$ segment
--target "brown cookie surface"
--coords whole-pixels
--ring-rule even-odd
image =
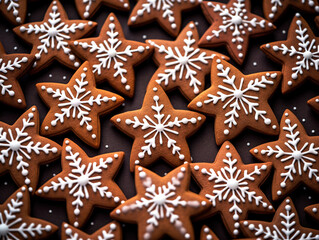
[[[315,204],[305,207],[305,209],[304,209],[306,213],[315,219],[319,222],[319,204]]]
[[[96,87],[94,76],[88,62],[85,62],[72,77],[67,84],[55,83],[40,83],[36,85],[37,87],[38,93],[42,99],[50,108],[50,109],[42,123],[41,128],[41,134],[48,136],[58,135],[71,130],[82,140],[89,145],[96,148],[100,146],[101,133],[99,116],[109,112],[121,105],[124,100],[121,96],[104,90],[98,89]]]
[[[69,46],[68,41],[78,39],[84,36],[93,30],[97,24],[91,21],[79,20],[69,20],[64,8],[58,0],[54,0],[49,7],[42,22],[28,23],[13,29],[18,36],[28,43],[34,45],[30,53],[36,57],[33,66],[29,73],[36,73],[48,66],[55,59],[57,60],[66,66],[76,70],[80,65],[79,59],[73,54]]]
[[[268,103],[268,99],[274,92],[279,83],[281,76],[281,72],[263,72],[246,75],[242,74],[239,70],[229,63],[220,59],[218,59],[212,63],[211,78],[211,87],[206,90],[190,102],[188,106],[191,110],[196,110],[215,117],[215,138],[217,145],[221,145],[224,141],[232,139],[236,137],[246,128],[265,134],[272,135],[276,135],[279,133],[277,120],[273,112]]]
[[[157,70],[154,74],[151,80],[157,82],[165,91],[169,91],[177,87],[188,100],[192,99],[205,89],[205,76],[210,73],[212,61],[217,58],[221,58],[229,60],[229,58],[216,52],[199,48],[198,45],[199,36],[195,24],[191,21],[181,32],[175,41],[157,40],[147,40],[147,42],[154,46],[154,52],[153,59],[159,66]]]
[[[239,221],[246,219],[249,212],[260,213],[270,213],[274,212],[272,205],[260,189],[260,185],[263,183],[270,173],[271,167],[271,163],[244,164],[234,146],[229,142],[225,142],[221,147],[213,163],[195,163],[191,164],[192,173],[196,181],[201,187],[200,195],[207,198],[212,204],[211,208],[203,214],[198,217],[201,218],[209,217],[217,213],[221,213],[223,221],[231,236],[235,237],[239,235]]]
[[[82,149],[69,139],[65,139],[63,146],[61,160],[62,172],[53,177],[37,190],[36,194],[39,196],[55,200],[66,199],[68,219],[70,223],[76,227],[81,227],[86,222],[95,206],[106,208],[113,208],[119,205],[122,201],[126,199],[122,191],[113,180],[122,163],[124,154],[123,152],[118,152],[105,154],[89,158]]]
[[[106,81],[115,89],[126,96],[133,97],[135,86],[134,67],[149,57],[152,52],[152,47],[147,44],[135,41],[127,40],[124,35],[122,28],[118,20],[112,12],[108,17],[103,25],[99,36],[94,38],[89,38],[75,41],[70,43],[72,49],[82,58],[88,61],[93,71],[97,84]]]
[[[258,36],[267,34],[275,29],[274,25],[261,17],[250,12],[251,8],[249,0],[231,0],[226,4],[217,2],[205,1],[201,4],[204,14],[208,21],[212,24],[200,39],[199,44],[200,46],[209,47],[216,47],[222,45],[226,45],[228,51],[231,56],[238,64],[242,64],[245,58],[249,44],[249,38],[252,36]]]
[[[138,224],[138,239],[150,239],[155,240],[167,235],[175,239],[195,239],[192,225],[190,217],[201,213],[207,209],[210,205],[208,200],[188,190],[190,181],[190,170],[189,165],[187,163],[169,172],[166,176],[161,177],[150,171],[142,167],[136,167],[135,176],[135,182],[137,193],[134,197],[128,200],[111,212],[111,217],[120,221]]]
[[[175,110],[172,105],[168,97],[160,86],[156,83],[149,83],[141,109],[118,114],[111,118],[111,122],[122,131],[128,135],[134,138],[130,159],[130,170],[134,171],[135,165],[148,166],[162,158],[171,165],[175,167],[187,162],[191,162],[190,150],[187,143],[186,138],[196,132],[205,121],[205,116],[195,112],[184,110]]]
[[[4,0],[0,1],[0,13],[6,18],[13,24],[16,25],[24,23],[26,17],[27,9],[27,0]]]
[[[311,79],[317,83],[319,83],[319,77],[318,73],[319,69],[319,38],[315,36],[307,22],[297,12],[289,28],[287,40],[274,42],[263,45],[260,48],[268,57],[283,65],[282,70],[283,75],[282,88],[282,93],[287,93],[295,89],[307,79]]]

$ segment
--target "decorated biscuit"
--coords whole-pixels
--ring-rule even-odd
[[[37,218],[33,218],[29,216],[30,212],[30,199],[28,191],[26,186],[23,186],[10,196],[0,207],[0,235],[1,239],[6,240],[10,240],[12,239],[17,240],[22,239],[29,240],[33,240],[46,239],[56,231],[57,231],[58,227],[50,223],[43,220]]]
[[[91,17],[97,12],[101,5],[105,5],[119,10],[124,10],[128,11],[130,9],[129,2],[128,0],[75,0],[76,7],[81,18],[86,19]]]
[[[122,240],[122,232],[120,224],[114,221],[102,227],[98,230],[92,234],[87,234],[80,230],[66,223],[62,223],[61,238],[61,240]]]
[[[205,1],[201,5],[205,16],[210,23],[212,24],[199,41],[199,46],[210,47],[214,47],[222,45],[226,45],[230,55],[238,64],[242,64],[245,58],[249,44],[249,39],[251,36],[258,35],[258,36],[267,34],[275,29],[273,24],[258,16],[250,12],[250,0],[231,0],[226,4],[217,2]]]
[[[29,191],[32,192],[36,191],[39,175],[39,165],[50,162],[58,158],[61,153],[61,148],[59,145],[52,141],[39,135],[39,114],[36,107],[33,106],[23,114],[20,117],[13,125],[8,125],[0,121],[0,174],[8,171],[18,186],[26,185]]]
[[[202,112],[205,114],[215,116],[215,139],[217,144],[221,145],[224,141],[233,139],[241,133],[246,127],[261,133],[271,135],[277,135],[279,132],[278,127],[278,123],[274,114],[268,103],[268,98],[272,95],[279,83],[281,76],[281,72],[262,72],[248,75],[244,75],[232,65],[220,59],[218,59],[212,63],[211,78],[211,87],[206,90],[190,102],[187,108]]]
[[[205,225],[204,225],[201,230],[200,240],[219,240],[219,238],[214,234],[212,230],[211,230]]]
[[[21,24],[24,23],[26,17],[27,9],[27,0],[4,0],[0,1],[0,13],[12,23],[15,25]]]
[[[33,45],[31,52],[31,54],[35,56],[35,60],[32,68],[29,72],[33,73],[37,72],[47,67],[55,59],[67,66],[76,70],[80,65],[79,59],[73,54],[69,46],[68,41],[78,39],[86,35],[93,30],[96,25],[94,22],[82,20],[69,20],[67,15],[61,4],[58,0],[54,0],[49,7],[42,22],[28,23],[13,29],[15,33],[25,41]]]
[[[93,71],[97,84],[106,81],[115,89],[126,96],[133,97],[135,86],[135,79],[133,66],[137,65],[146,59],[152,52],[152,48],[147,44],[135,41],[126,40],[121,25],[113,13],[111,13],[106,20],[101,30],[99,37],[78,40],[70,43],[72,49],[82,58],[88,61]]]
[[[189,164],[186,163],[170,172],[165,176],[161,177],[150,171],[142,167],[136,167],[135,174],[135,183],[137,195],[122,204],[111,212],[111,217],[117,220],[125,222],[138,224],[138,239],[144,239],[155,240],[167,235],[174,239],[187,239],[191,240],[195,239],[190,217],[201,213],[210,207],[209,201],[202,197],[194,193],[189,191],[190,174]]]
[[[82,149],[69,139],[64,139],[61,162],[62,166],[62,172],[58,174],[46,182],[36,193],[39,196],[55,200],[65,199],[67,206],[67,214],[70,223],[76,227],[81,227],[87,220],[94,206],[97,206],[107,208],[113,208],[119,205],[122,201],[126,199],[123,193],[113,180],[121,165],[123,160],[124,154],[123,152],[119,152],[104,154],[90,158],[86,154]]]
[[[296,210],[290,198],[286,198],[278,208],[272,221],[272,222],[259,221],[255,221],[251,220],[241,222],[241,229],[245,236],[250,237],[258,237],[259,239],[276,240],[315,240],[319,239],[319,230],[312,229],[303,227],[300,224],[298,215]]]
[[[26,108],[26,103],[24,95],[20,86],[17,80],[17,78],[21,76],[28,70],[31,65],[34,58],[31,54],[6,54],[0,41],[0,102],[2,102],[13,107],[22,108]]]
[[[212,207],[203,214],[198,217],[200,218],[209,217],[217,213],[221,213],[223,221],[231,236],[236,238],[239,234],[239,221],[246,219],[249,212],[260,213],[271,213],[274,211],[272,205],[260,189],[260,185],[263,183],[270,173],[271,167],[271,163],[244,164],[234,146],[229,142],[225,142],[221,147],[213,163],[195,163],[191,164],[192,173],[196,181],[201,187],[200,195],[205,197],[212,203]]]
[[[147,42],[151,44],[155,48],[154,61],[160,66],[154,74],[151,80],[156,82],[161,85],[164,90],[167,91],[178,88],[189,101],[202,92],[205,86],[205,76],[211,71],[211,63],[218,58],[223,58],[229,60],[229,58],[216,52],[199,48],[198,43],[199,36],[195,24],[191,21],[181,32],[175,41],[157,40],[148,40]]]
[[[308,206],[304,209],[305,211],[305,212],[318,221],[319,221],[319,204],[315,204]]]
[[[42,99],[50,108],[41,126],[41,135],[50,136],[61,134],[69,130],[71,130],[80,138],[89,145],[96,148],[100,146],[101,133],[99,115],[106,114],[122,104],[124,100],[121,96],[104,90],[97,89],[95,86],[95,81],[94,76],[88,62],[85,62],[76,72],[67,84],[55,83],[40,83],[36,85],[39,94]]]
[[[293,7],[297,10],[299,11],[306,12],[314,14],[318,14],[319,10],[319,5],[318,0],[263,0],[263,8],[264,16],[269,20],[273,22],[280,18],[282,14],[286,11],[289,6]]]
[[[134,138],[130,160],[130,170],[134,171],[135,165],[148,166],[156,161],[160,158],[162,158],[171,165],[175,167],[187,162],[191,162],[190,150],[187,143],[186,138],[198,130],[205,120],[205,116],[195,112],[184,110],[175,110],[171,104],[169,99],[161,87],[156,83],[150,83],[147,89],[144,99],[142,108],[138,110],[123,113],[113,116],[111,120],[121,131]]]
[[[181,26],[181,12],[185,10],[190,10],[198,6],[203,0],[185,0],[181,1],[171,0],[164,1],[160,0],[138,0],[130,15],[128,22],[128,26],[138,26],[146,24],[155,21],[157,21],[162,28],[169,34],[173,36],[177,36],[180,30]]]
[[[304,128],[293,113],[287,109],[282,116],[280,127],[280,132],[279,139],[276,141],[263,144],[250,150],[251,154],[263,162],[272,162],[275,170],[272,186],[272,196],[273,200],[277,200],[286,196],[302,183],[315,191],[319,192],[319,160],[318,156],[319,150],[319,136],[308,136]]]
[[[275,61],[283,65],[282,71],[283,75],[282,88],[282,93],[286,93],[295,89],[308,78],[318,83],[319,83],[319,77],[318,73],[319,69],[319,38],[315,36],[307,22],[297,13],[291,23],[288,33],[287,40],[269,43],[261,46],[261,50],[269,57]]]

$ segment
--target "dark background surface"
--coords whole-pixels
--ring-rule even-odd
[[[151,58],[135,68],[136,84],[135,96],[131,99],[126,99],[125,105],[112,112],[108,115],[101,118],[101,129],[102,133],[101,147],[97,150],[91,148],[85,144],[72,133],[51,138],[62,145],[63,139],[67,137],[71,139],[84,149],[89,156],[93,156],[114,151],[125,151],[124,163],[117,176],[116,181],[128,199],[135,195],[135,191],[133,174],[129,170],[129,159],[131,147],[133,140],[115,128],[109,121],[110,117],[118,113],[140,108],[142,103],[148,81],[156,70],[156,66]],[[305,101],[319,94],[319,86],[309,81],[291,94],[283,96],[279,87],[269,102],[279,122],[284,109],[291,109],[303,124],[309,135],[319,135],[319,115],[312,111]],[[273,63],[259,49],[260,45],[269,42],[286,39],[288,27],[295,13],[294,9],[290,9],[276,24],[277,30],[272,34],[262,37],[251,39],[246,59],[242,66],[235,65],[246,74],[262,71],[273,70],[281,70],[281,66]],[[19,80],[25,94],[28,108],[35,105],[39,108],[41,122],[49,111],[36,92],[35,84],[41,82],[56,82],[67,83],[75,71],[56,62],[38,74],[32,76],[26,75]],[[122,12],[103,6],[91,20],[98,22],[98,26],[92,36],[97,36],[105,20],[110,12],[114,12],[121,23],[127,39],[142,41],[146,39],[163,39],[174,40],[155,23],[140,28],[129,28],[126,23],[129,16],[129,12]],[[218,148],[214,139],[213,128],[214,119],[208,117],[202,128],[188,140],[194,162],[212,162],[217,154]],[[67,221],[65,202],[50,201],[36,196],[31,196],[31,216],[41,218],[60,226],[63,221]],[[278,137],[270,137],[246,130],[238,137],[232,141],[245,163],[258,162],[249,153],[249,149],[266,142],[276,140]],[[304,214],[303,207],[319,202],[319,195],[301,186],[290,195],[297,207],[301,224],[306,227],[319,229],[318,224]],[[12,31],[13,26],[0,15],[0,39],[7,53],[30,53],[31,47],[16,37]],[[194,223],[196,239],[199,239],[199,233],[203,224],[208,225],[217,235],[221,239],[230,239],[219,214],[206,220]],[[95,208],[89,220],[82,229],[87,233],[91,233],[111,221],[109,216],[110,210]],[[182,14],[182,27],[186,26],[189,21],[194,21],[201,36],[209,26],[201,11],[200,6],[194,10]],[[26,23],[42,20],[50,1],[42,0],[35,2],[29,3]],[[0,203],[2,203],[18,188],[8,173],[0,177]],[[41,166],[39,183],[39,187],[53,176],[61,171],[61,165],[59,159],[49,164]],[[0,120],[12,125],[24,111],[4,106],[0,106]],[[178,109],[186,109],[188,102],[177,90],[168,94],[174,107]],[[123,239],[137,240],[137,225],[122,224],[123,228]],[[61,2],[65,8],[70,19],[79,19],[73,0],[62,0]],[[148,168],[160,175],[163,175],[171,170],[171,166],[160,160],[154,165]],[[271,200],[271,192],[272,174],[263,185],[262,189]],[[252,4],[252,12],[262,16],[261,0],[254,0]],[[314,15],[303,14],[317,36],[318,31],[313,22]],[[250,214],[249,219],[271,220],[273,215],[264,215]],[[115,91],[106,84],[99,84],[98,88]],[[191,190],[199,193],[199,188],[192,180]],[[60,239],[60,231],[53,235],[50,239]],[[276,209],[281,203],[271,201]],[[213,49],[227,54],[224,48]],[[210,83],[208,75],[206,83],[208,88]],[[131,8],[136,2],[131,1]]]

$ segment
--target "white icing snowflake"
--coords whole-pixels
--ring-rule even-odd
[[[308,29],[302,27],[302,21],[297,19],[296,23],[299,27],[295,30],[296,36],[296,40],[298,40],[298,47],[296,50],[295,46],[286,46],[284,43],[279,46],[273,45],[272,49],[276,52],[280,51],[283,55],[289,54],[290,57],[296,57],[296,61],[295,66],[291,68],[293,72],[291,78],[295,80],[301,75],[303,75],[304,70],[310,71],[310,68],[315,68],[318,72],[319,68],[319,45],[314,38],[312,39],[309,38],[309,34],[307,34]],[[293,83],[289,80],[288,84],[290,85]],[[300,14],[296,14],[297,17],[300,17]],[[267,43],[266,47],[271,47]]]
[[[218,64],[217,67],[218,72],[216,76],[223,77],[223,85],[218,85],[219,91],[216,93],[219,95],[208,94],[207,97],[210,98],[204,101],[204,104],[208,104],[213,103],[214,105],[220,102],[224,103],[223,104],[223,109],[230,108],[230,111],[225,113],[226,120],[224,122],[225,125],[228,125],[228,128],[232,128],[237,125],[237,119],[239,119],[241,114],[240,111],[244,111],[245,115],[250,115],[254,114],[254,117],[257,122],[261,117],[266,125],[271,125],[271,120],[265,116],[268,112],[259,109],[259,101],[258,92],[262,89],[267,88],[267,85],[272,85],[275,83],[268,78],[276,79],[277,75],[276,73],[271,74],[267,73],[261,77],[261,79],[256,78],[251,80],[245,88],[243,88],[244,78],[239,79],[236,75],[230,75],[230,69],[228,66],[226,69],[219,59],[217,61]],[[229,134],[229,130],[225,129],[223,134],[228,135]],[[202,107],[202,102],[197,102],[197,107]]]
[[[0,0],[0,5],[4,4],[5,6],[6,4],[6,8],[7,12],[13,11],[12,12],[12,13],[15,18],[17,23],[20,23],[21,21],[21,17],[19,17],[20,0]]]
[[[90,48],[90,53],[98,52],[97,53],[96,57],[100,63],[93,65],[93,73],[98,73],[96,74],[101,75],[102,71],[106,71],[106,69],[112,68],[117,71],[112,76],[116,78],[119,74],[121,77],[121,83],[125,85],[125,90],[129,91],[131,87],[127,83],[127,79],[125,76],[127,72],[125,68],[125,62],[127,61],[127,57],[132,57],[134,52],[139,52],[141,53],[145,51],[145,47],[141,46],[133,50],[131,45],[127,46],[124,51],[118,51],[117,49],[121,46],[122,42],[118,37],[119,33],[115,29],[116,25],[113,23],[115,17],[110,17],[110,20],[112,23],[109,24],[109,29],[106,33],[108,36],[107,40],[105,40],[101,43],[97,44],[95,41],[91,41],[91,45],[85,42],[81,42],[75,41],[74,44],[75,46],[80,45],[84,49]]]
[[[7,95],[11,96],[14,96],[15,94],[14,90],[12,90],[12,86],[11,84],[7,84],[8,79],[9,80],[6,75],[9,72],[16,71],[16,70],[21,68],[22,67],[21,63],[25,63],[29,60],[28,59],[27,57],[23,57],[21,58],[17,57],[12,60],[14,61],[10,60],[6,62],[5,63],[3,58],[0,58],[0,91],[1,95],[9,94]],[[20,99],[19,98],[18,103],[19,101],[21,102],[22,100]]]
[[[72,205],[74,208],[74,216],[80,216],[81,208],[85,207],[83,201],[85,199],[89,199],[90,195],[89,190],[98,195],[102,198],[108,199],[113,198],[114,202],[118,202],[120,201],[119,197],[113,195],[113,193],[109,191],[109,186],[103,186],[101,182],[102,177],[101,173],[105,171],[109,168],[109,164],[113,163],[113,158],[110,157],[105,159],[101,157],[98,162],[89,162],[87,165],[83,162],[79,152],[74,152],[71,146],[66,146],[65,150],[66,154],[65,158],[68,162],[69,166],[71,169],[67,176],[63,178],[62,177],[58,178],[58,182],[51,181],[49,186],[43,186],[43,193],[47,193],[52,190],[56,191],[59,189],[63,191],[66,188],[68,188],[68,193],[75,199],[72,201]],[[78,222],[75,222],[73,226],[78,227]],[[114,157],[118,157],[116,154]],[[41,189],[39,193],[41,194]]]
[[[82,0],[82,2],[85,6],[85,12],[83,14],[84,17],[87,18],[90,16],[90,11],[94,11],[92,8],[91,10],[92,4],[98,4],[97,2],[99,1],[95,0]],[[123,7],[126,8],[130,7],[128,3],[124,3],[124,1],[122,0],[114,0],[122,3],[123,3]],[[111,0],[110,2],[112,2]]]
[[[262,27],[260,28],[265,28],[266,20],[263,19],[259,21],[255,18],[250,19],[247,15],[247,10],[245,5],[245,0],[236,0],[231,7],[227,8],[227,5],[224,5],[217,3],[208,2],[207,6],[213,8],[213,11],[217,13],[223,20],[222,25],[219,25],[219,30],[212,30],[212,35],[207,35],[206,39],[209,41],[213,38],[219,38],[220,33],[225,33],[228,31],[232,31],[232,43],[237,45],[237,50],[242,50],[242,44],[245,42],[243,37],[246,33],[246,31],[251,32],[257,26]],[[244,57],[243,53],[239,53],[238,57],[242,58]],[[272,26],[272,23],[268,23],[269,26]]]
[[[151,41],[149,41],[151,45],[155,46],[161,54],[163,53],[166,55],[164,59],[168,61],[165,64],[166,68],[164,73],[159,73],[158,77],[155,81],[160,85],[163,81],[166,87],[169,83],[169,81],[176,81],[177,78],[181,80],[185,77],[188,81],[190,79],[189,86],[194,88],[193,92],[198,95],[199,91],[198,86],[201,86],[203,84],[196,77],[197,71],[201,71],[201,67],[197,63],[207,64],[206,65],[210,62],[207,60],[212,60],[216,56],[215,54],[209,55],[205,52],[201,52],[199,55],[200,49],[198,48],[194,48],[193,45],[197,42],[193,37],[192,31],[189,31],[185,34],[188,36],[184,40],[185,45],[183,46],[184,54],[176,47],[175,48],[167,47],[166,49],[164,45],[159,45]]]
[[[39,39],[42,45],[37,46],[37,50],[38,50],[35,54],[35,61],[33,67],[37,67],[37,60],[40,60],[43,53],[47,54],[54,49],[58,50],[62,49],[64,53],[68,56],[71,61],[75,61],[75,56],[71,52],[68,41],[71,40],[70,33],[75,33],[79,30],[83,30],[86,24],[84,23],[74,23],[70,25],[65,23],[60,17],[61,15],[55,1],[54,1],[49,15],[50,17],[46,22],[39,25],[37,24],[28,24],[27,27],[23,26],[20,27],[20,31],[29,34],[34,33],[35,35],[39,35]],[[79,62],[74,62],[74,67],[79,67]]]
[[[283,211],[277,216],[280,217],[281,221],[277,221],[277,224],[266,223],[265,226],[262,223],[258,225],[250,224],[246,220],[243,225],[249,228],[247,229],[254,233],[255,237],[262,237],[263,239],[284,240],[319,240],[319,234],[314,234],[314,232],[311,232],[311,229],[306,229],[309,231],[301,230],[297,224],[296,219],[296,214],[292,210],[292,206],[289,199],[287,199],[285,207]]]
[[[30,179],[28,178],[29,170],[29,163],[27,162],[31,160],[31,154],[41,154],[39,153],[49,154],[50,152],[55,153],[59,150],[55,147],[53,147],[48,143],[43,146],[43,142],[36,142],[28,132],[30,128],[35,128],[35,121],[33,113],[29,113],[28,118],[23,118],[22,121],[23,123],[21,128],[15,128],[13,131],[10,127],[6,132],[3,127],[0,127],[0,150],[1,148],[0,157],[0,163],[5,164],[12,165],[14,160],[18,163],[16,169],[20,171],[22,175],[25,179],[25,184],[30,185]],[[34,113],[35,108],[31,109]]]
[[[198,119],[194,118],[187,118],[179,119],[177,116],[173,121],[170,114],[166,115],[162,113],[163,108],[165,107],[164,104],[159,104],[160,99],[158,95],[155,95],[153,98],[154,103],[151,107],[155,112],[153,116],[145,115],[141,121],[136,117],[134,117],[134,120],[126,119],[125,123],[128,125],[132,125],[133,128],[141,128],[142,130],[148,132],[143,136],[145,140],[145,145],[141,147],[141,151],[138,155],[139,158],[144,158],[146,152],[150,157],[152,153],[152,148],[156,148],[156,143],[157,137],[160,145],[163,145],[163,138],[167,138],[167,147],[171,150],[173,155],[178,154],[180,160],[184,160],[185,156],[180,152],[181,148],[177,144],[176,140],[174,140],[174,135],[179,135],[179,131],[173,130],[174,127],[180,127],[182,123],[185,125],[189,123],[195,124],[196,122],[201,120],[200,117]],[[157,88],[152,89],[157,91]]]
[[[101,94],[94,96],[86,87],[88,84],[87,78],[87,74],[85,73],[88,69],[84,67],[83,70],[84,71],[81,75],[81,79],[75,79],[76,84],[72,85],[72,91],[71,88],[67,87],[66,90],[61,90],[58,88],[55,90],[51,88],[47,88],[44,86],[40,87],[44,92],[44,90],[54,98],[58,99],[60,103],[58,105],[61,111],[60,113],[54,113],[55,119],[51,121],[51,126],[56,126],[58,122],[62,123],[67,119],[71,118],[80,120],[80,126],[86,125],[87,131],[91,132],[94,127],[90,124],[92,120],[90,116],[92,107],[94,104],[99,105],[106,103],[111,100],[114,102],[117,100],[115,96],[111,98],[104,96],[104,98]],[[92,133],[92,139],[96,139],[96,135]],[[48,129],[48,125],[44,128]]]
[[[237,167],[238,160],[232,158],[232,154],[229,152],[226,153],[226,159],[222,159],[225,166],[221,168],[217,171],[211,168],[207,169],[202,167],[201,171],[203,175],[208,176],[208,181],[213,182],[213,187],[212,194],[206,194],[205,197],[211,202],[213,207],[218,206],[218,202],[227,201],[232,205],[229,209],[229,211],[233,216],[233,220],[237,222],[240,218],[240,214],[242,213],[242,208],[238,205],[245,205],[244,203],[248,202],[256,205],[257,206],[261,205],[265,208],[273,209],[271,205],[268,206],[267,202],[263,201],[263,196],[257,196],[255,191],[250,190],[249,183],[256,180],[254,179],[260,176],[261,172],[267,169],[267,165],[262,165],[261,167],[255,166],[253,171],[249,172],[246,170],[243,171]],[[235,229],[233,233],[238,236],[239,230]],[[235,228],[238,228],[238,224],[234,224]]]
[[[277,144],[274,149],[270,146],[267,146],[267,150],[261,150],[261,154],[263,155],[267,154],[270,158],[274,153],[276,158],[285,165],[284,170],[286,170],[279,175],[282,177],[282,181],[280,183],[280,188],[285,188],[288,180],[293,182],[296,175],[307,177],[306,176],[310,179],[315,178],[318,183],[319,179],[318,169],[312,167],[317,161],[319,150],[319,146],[317,146],[313,143],[305,142],[302,146],[300,143],[300,132],[295,130],[298,126],[297,124],[291,125],[291,119],[285,119],[285,125],[282,129],[286,132],[286,140],[283,144],[290,149],[285,151]],[[281,191],[277,191],[277,195],[281,195]],[[287,164],[288,161],[291,164]]]
[[[0,239],[5,240],[18,240],[22,238],[25,239],[33,239],[36,237],[41,236],[43,232],[50,232],[52,229],[50,225],[43,226],[42,224],[38,224],[32,221],[25,222],[25,219],[20,214],[24,214],[21,209],[25,203],[22,200],[24,193],[25,195],[26,188],[22,187],[20,191],[16,194],[15,198],[11,198],[11,201],[7,205],[3,212],[0,212]]]

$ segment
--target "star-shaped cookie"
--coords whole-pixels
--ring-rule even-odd
[[[0,41],[0,102],[2,102],[13,107],[22,108],[26,108],[26,103],[24,95],[20,86],[17,80],[18,77],[23,75],[29,68],[34,58],[31,54],[6,54]]]
[[[6,123],[0,122],[0,174],[8,171],[18,186],[27,185],[29,191],[32,192],[36,191],[39,175],[39,165],[50,162],[58,158],[61,153],[61,147],[57,144],[49,139],[39,136],[39,114],[35,105],[20,116],[20,118],[12,125],[7,125]]]
[[[127,0],[75,0],[76,7],[78,11],[78,12],[82,19],[86,19],[92,17],[102,5],[105,5],[109,7],[115,8],[115,9],[127,11],[130,10],[129,1]]]
[[[308,206],[304,209],[305,211],[305,212],[318,221],[319,221],[319,204],[315,204]]]
[[[56,231],[57,231],[58,227],[46,221],[37,218],[33,218],[29,216],[30,210],[30,200],[28,191],[26,186],[23,186],[10,196],[4,203],[0,205],[0,233],[1,239],[6,240],[12,239],[16,240],[20,239],[33,240],[46,239]]]
[[[270,22],[250,12],[250,0],[231,0],[226,4],[217,2],[205,1],[201,4],[204,14],[208,21],[212,24],[199,41],[199,46],[210,47],[214,47],[222,45],[226,45],[228,51],[231,56],[238,64],[242,64],[245,58],[249,44],[249,38],[252,36],[258,36],[267,34],[275,29],[275,26]]]
[[[297,13],[292,22],[288,31],[288,40],[269,43],[261,46],[261,50],[270,58],[283,65],[282,70],[283,75],[282,88],[282,93],[287,93],[297,88],[302,83],[309,78],[318,83],[319,83],[319,77],[318,73],[319,69],[319,37],[316,37],[313,33],[307,22]]]
[[[244,164],[234,146],[229,142],[225,142],[221,147],[213,163],[195,163],[191,164],[192,173],[196,181],[202,188],[200,195],[206,197],[212,204],[211,208],[199,217],[202,218],[212,216],[219,212],[222,216],[223,221],[231,236],[235,237],[239,235],[239,221],[246,219],[249,212],[262,213],[270,213],[274,211],[272,205],[260,189],[260,185],[263,183],[270,173],[271,167],[271,163]]]
[[[203,0],[185,0],[181,1],[177,0],[168,0],[164,1],[160,0],[138,0],[131,13],[128,22],[128,26],[138,26],[146,24],[155,21],[157,21],[162,28],[169,34],[174,37],[178,35],[181,27],[181,12],[186,10],[190,10],[198,6]]]
[[[272,162],[275,170],[272,187],[272,196],[273,200],[277,200],[286,196],[298,186],[302,183],[315,191],[319,192],[319,161],[318,157],[319,149],[319,136],[308,136],[303,126],[292,112],[286,109],[282,117],[280,125],[280,132],[279,139],[276,141],[263,144],[250,150],[251,154],[255,157],[264,162]]]
[[[94,76],[88,62],[85,62],[72,77],[70,81],[66,84],[56,83],[40,83],[36,85],[39,94],[42,99],[50,108],[50,109],[42,123],[41,128],[41,135],[50,136],[61,134],[71,129],[78,137],[89,145],[96,148],[100,147],[100,140],[101,136],[99,115],[105,114],[111,111],[115,108],[121,105],[124,100],[121,96],[104,90],[96,89]]]
[[[122,131],[128,135],[134,138],[130,160],[130,170],[134,171],[135,165],[148,166],[156,161],[160,158],[162,158],[171,165],[175,167],[187,162],[191,162],[190,150],[187,143],[186,138],[198,130],[205,120],[205,116],[195,112],[184,110],[175,110],[171,104],[169,99],[161,87],[155,83],[150,83],[147,89],[141,109],[127,112],[116,115],[111,118],[111,122]]]
[[[1,15],[8,19],[12,24],[16,25],[24,23],[26,17],[27,9],[27,0],[3,0],[1,1],[0,2],[0,11]]]
[[[319,113],[319,96],[318,96],[316,97],[315,97],[307,101],[307,102],[311,108],[312,108],[317,112]]]
[[[240,223],[242,231],[246,237],[257,237],[261,239],[274,240],[285,240],[289,239],[304,240],[314,240],[319,239],[319,230],[312,229],[303,227],[300,224],[298,215],[296,210],[290,198],[286,198],[281,204],[276,211],[275,215],[272,222],[258,221],[248,220],[250,221],[243,221]]]
[[[201,230],[200,240],[219,240],[219,238],[215,235],[211,229],[210,229],[205,225],[204,225]]]
[[[175,41],[155,40],[146,41],[155,47],[155,52],[153,56],[154,61],[160,66],[154,74],[151,80],[156,82],[161,85],[166,92],[177,87],[188,100],[192,99],[205,89],[205,76],[210,72],[212,61],[217,58],[221,58],[229,60],[229,58],[216,52],[199,48],[198,43],[199,36],[195,24],[191,21],[181,32]]]
[[[83,39],[76,41],[70,43],[71,48],[82,58],[88,61],[93,71],[97,84],[106,81],[115,89],[126,96],[133,97],[135,86],[135,79],[133,66],[137,65],[146,59],[152,52],[152,48],[147,44],[135,41],[126,40],[121,26],[119,22],[113,13],[111,13],[106,20],[101,30],[99,37]]]
[[[47,67],[55,59],[67,66],[76,70],[80,65],[79,59],[73,54],[69,46],[68,41],[78,39],[86,35],[94,29],[97,24],[91,21],[79,20],[69,20],[67,15],[61,4],[58,0],[54,0],[49,7],[42,22],[28,23],[13,29],[15,33],[25,41],[33,45],[31,52],[31,54],[35,56],[35,61],[30,72],[33,73],[37,72]]]
[[[314,14],[318,14],[319,10],[319,5],[318,0],[263,0],[263,9],[264,15],[268,20],[273,22],[280,18],[281,16],[287,9],[290,6],[294,7],[295,9],[299,11],[306,12]]]
[[[268,98],[273,94],[279,83],[281,76],[281,72],[261,72],[248,75],[244,75],[232,65],[225,61],[218,59],[212,63],[211,78],[211,87],[206,90],[190,102],[188,108],[210,115],[215,116],[215,139],[217,144],[221,145],[224,141],[233,139],[241,133],[246,127],[261,133],[271,135],[277,135],[279,132],[278,127],[278,123],[274,114],[268,103]]]
[[[210,207],[210,202],[203,197],[189,191],[190,175],[189,163],[187,163],[169,172],[166,176],[161,177],[150,171],[142,167],[136,166],[135,175],[135,183],[137,194],[132,198],[128,200],[111,212],[111,217],[117,220],[125,222],[138,224],[138,239],[161,239],[165,234],[174,239],[185,239],[194,240],[194,233],[190,217],[201,213]]]
[[[120,224],[114,221],[102,227],[98,230],[92,234],[87,234],[80,230],[66,223],[62,223],[61,238],[61,240],[122,240],[122,232]]]
[[[87,220],[94,206],[109,208],[113,208],[119,205],[122,201],[126,199],[122,191],[113,180],[121,165],[123,160],[124,154],[123,152],[117,152],[105,154],[89,158],[82,149],[69,139],[65,139],[63,145],[61,161],[62,168],[62,172],[58,174],[46,182],[36,193],[39,196],[55,200],[64,199],[66,200],[68,218],[70,223],[76,227],[81,227]]]

